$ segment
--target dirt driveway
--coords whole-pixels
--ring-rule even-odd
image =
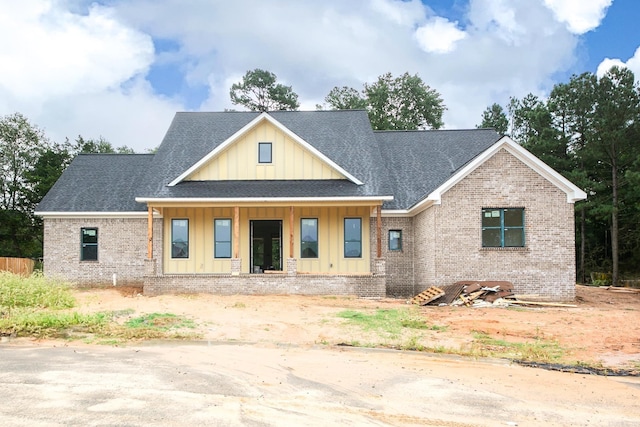
[[[149,313],[172,313],[186,316],[195,320],[204,339],[191,343],[135,343],[120,347],[60,341],[17,340],[0,345],[0,425],[35,426],[80,425],[244,425],[267,426],[291,425],[498,426],[639,426],[640,378],[599,376],[543,370],[515,365],[503,359],[479,359],[422,352],[337,346],[341,343],[392,345],[410,340],[430,347],[467,348],[479,333],[517,342],[531,340],[556,341],[565,351],[563,359],[637,368],[640,358],[640,295],[616,294],[600,289],[578,288],[578,308],[517,309],[428,307],[412,308],[397,300],[374,301],[337,297],[169,295],[150,298],[138,295],[133,289],[77,291],[80,311],[125,310],[131,317]],[[359,328],[338,315],[346,310],[369,313],[382,309],[401,310],[409,308],[438,328],[392,337]]]
[[[640,293],[617,293],[600,288],[577,286],[577,308],[510,308],[423,307],[409,306],[403,299],[365,300],[351,297],[169,295],[154,297],[144,297],[134,288],[88,290],[77,292],[80,309],[87,312],[130,309],[133,316],[150,313],[171,313],[192,318],[199,326],[198,330],[206,341],[308,346],[328,346],[354,343],[360,346],[384,346],[398,348],[423,347],[445,352],[482,355],[477,344],[478,333],[493,339],[516,343],[553,343],[563,354],[557,362],[629,369],[640,369]],[[404,330],[395,337],[365,330],[351,324],[337,315],[346,310],[372,313],[381,310],[413,310],[429,324],[433,330]]]

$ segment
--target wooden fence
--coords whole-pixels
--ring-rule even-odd
[[[34,269],[35,263],[32,259],[24,258],[0,257],[0,271],[7,271],[24,276],[28,276],[32,274]]]

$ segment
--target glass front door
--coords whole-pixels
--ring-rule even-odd
[[[281,262],[282,256],[282,247],[281,243],[282,227],[282,220],[250,220],[251,236],[251,273],[261,273],[265,271],[282,271],[282,266]]]

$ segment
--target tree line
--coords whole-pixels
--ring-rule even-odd
[[[626,68],[614,67],[601,77],[590,72],[572,76],[568,82],[556,84],[546,100],[529,93],[523,99],[511,98],[506,110],[496,103],[484,110],[480,127],[494,127],[501,133],[506,134],[540,158],[550,166],[586,191],[588,199],[575,205],[577,271],[579,280],[584,282],[591,271],[611,272],[613,284],[617,284],[622,277],[638,275],[640,263],[640,147],[640,88],[636,82],[633,72]]]
[[[49,140],[41,129],[31,123],[20,112],[0,118],[0,256],[13,257],[40,258],[42,254],[43,232],[41,219],[33,214],[36,206],[54,184],[74,157],[81,153],[118,153],[129,154],[134,152],[131,148],[124,146],[115,148],[103,138],[93,139],[86,139],[79,135],[73,143],[66,139],[63,143],[56,143]]]
[[[490,105],[482,114],[480,127],[493,127],[500,133],[509,136],[587,192],[589,198],[575,205],[577,272],[579,281],[584,282],[591,271],[610,271],[616,284],[621,276],[637,274],[640,266],[640,194],[640,148],[639,139],[640,90],[630,69],[614,67],[601,78],[590,72],[572,76],[568,82],[556,84],[547,99],[530,94],[522,98],[512,97],[505,109],[499,104]],[[34,208],[78,153],[134,153],[128,146],[115,148],[105,139],[84,139],[81,135],[72,143],[67,140],[60,144],[49,141],[40,130],[18,112],[0,120],[0,256],[40,257],[42,253],[42,223],[33,213]],[[395,77],[387,72],[372,83],[365,83],[361,90],[340,85],[331,89],[318,109],[361,109],[367,112],[373,128],[379,130],[440,129],[443,125],[442,116],[446,108],[441,95],[418,76],[407,73]],[[232,85],[229,94],[232,103],[252,111],[297,110],[300,106],[297,95],[291,87],[278,83],[276,75],[266,70],[255,69],[246,72],[241,81]]]

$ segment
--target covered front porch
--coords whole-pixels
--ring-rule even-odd
[[[380,201],[351,201],[307,203],[236,203],[232,205],[220,203],[176,203],[148,202],[148,242],[144,291],[148,296],[169,293],[264,294],[354,295],[369,298],[385,297],[385,262],[382,258]]]

